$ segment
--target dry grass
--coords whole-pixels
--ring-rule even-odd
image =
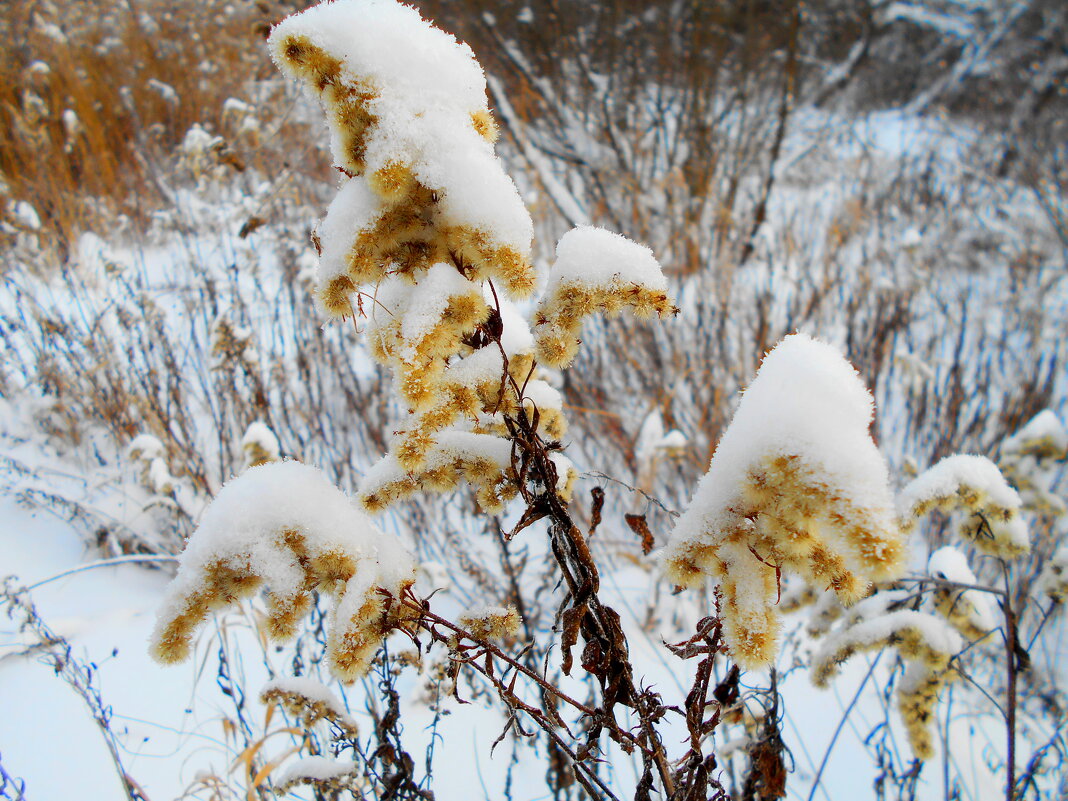
[[[264,119],[250,125],[225,102],[232,97],[250,105],[257,118],[271,97],[274,72],[262,43],[270,24],[288,11],[280,2],[224,2],[174,3],[163,0],[54,2],[50,0],[18,0],[0,5],[0,36],[11,45],[0,51],[0,174],[5,195],[31,205],[40,218],[43,243],[59,245],[61,256],[81,230],[106,230],[120,214],[140,228],[155,210],[172,203],[172,158],[191,126],[197,123],[221,138],[212,155],[235,170],[270,165],[276,172],[293,140],[289,135],[292,123]],[[327,175],[325,162],[317,158],[308,166],[321,177]]]

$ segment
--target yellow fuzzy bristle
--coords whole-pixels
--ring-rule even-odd
[[[504,246],[496,249],[487,260],[491,264],[490,271],[500,276],[511,295],[517,299],[525,299],[533,293],[537,283],[536,274],[531,263],[517,251],[510,247]]]
[[[268,619],[268,635],[274,640],[286,640],[291,638],[296,634],[299,622],[307,613],[312,605],[311,596],[307,593],[301,593],[295,597],[280,596],[273,593],[268,596],[268,604],[270,612]]]
[[[489,307],[478,291],[474,289],[472,292],[451,297],[443,315],[443,320],[447,320],[455,325],[465,329],[471,329],[476,325],[485,321],[489,315],[490,311]]]
[[[382,512],[389,506],[389,500],[381,493],[362,493],[357,497],[360,504],[368,513],[375,514]]]
[[[356,565],[351,555],[339,550],[331,550],[320,553],[309,561],[309,568],[312,574],[320,581],[329,584],[339,581],[348,581],[356,571]]]
[[[287,36],[280,44],[278,51],[287,66],[302,75],[311,75],[310,65],[318,48],[305,36]]]
[[[458,486],[460,477],[456,468],[453,464],[449,463],[425,471],[420,477],[421,483],[431,490],[439,492],[448,492],[453,490]]]
[[[499,135],[499,130],[495,120],[489,111],[484,109],[481,109],[471,114],[471,122],[476,132],[490,143],[495,143]]]
[[[420,429],[416,429],[408,432],[404,435],[393,451],[402,468],[408,471],[414,471],[420,469],[425,462],[428,451],[434,446],[435,441],[432,435]]]
[[[427,364],[404,364],[401,368],[400,393],[414,411],[423,411],[433,406],[438,394],[437,390],[441,371],[441,365],[431,361]]]
[[[548,366],[559,368],[566,367],[574,358],[577,353],[579,344],[575,338],[566,333],[557,331],[547,331],[543,333],[539,331],[535,333],[536,339],[536,354],[538,361]]]
[[[504,512],[505,508],[502,500],[493,486],[482,485],[476,491],[476,502],[481,510],[487,514],[500,514]]]
[[[368,181],[371,189],[388,202],[398,202],[406,200],[415,186],[416,180],[409,166],[398,161],[391,161],[370,175]]]
[[[357,289],[352,280],[347,276],[342,275],[331,279],[327,285],[320,290],[319,295],[320,301],[327,312],[334,316],[344,316],[352,314],[352,307],[349,296]]]

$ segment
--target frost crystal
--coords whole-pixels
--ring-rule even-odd
[[[179,570],[168,591],[151,639],[151,653],[162,662],[178,662],[189,656],[194,632],[207,615],[253,593],[264,583],[268,588],[269,634],[279,640],[294,635],[298,620],[310,609],[313,589],[331,596],[337,601],[327,649],[332,669],[341,678],[351,680],[361,675],[385,634],[402,622],[403,606],[394,603],[415,580],[415,561],[396,539],[382,533],[318,469],[288,460],[254,467],[226,484],[204,514],[181,557]]]
[[[747,669],[767,665],[774,657],[778,621],[775,607],[780,569],[793,570],[819,589],[832,589],[843,603],[852,603],[868,591],[868,582],[894,577],[903,567],[905,548],[895,523],[886,465],[868,432],[873,412],[872,398],[854,369],[833,347],[798,333],[787,337],[767,356],[746,392],[689,506],[677,522],[663,557],[668,576],[680,586],[697,587],[708,577],[716,578],[724,604],[725,637],[734,659]]]

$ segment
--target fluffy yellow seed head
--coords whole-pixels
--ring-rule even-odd
[[[331,279],[319,292],[319,299],[324,309],[333,316],[340,317],[352,314],[352,307],[350,299],[352,293],[356,291],[356,286],[348,276],[342,275]]]
[[[499,135],[499,130],[495,120],[489,111],[484,109],[481,109],[471,114],[471,123],[477,133],[491,143],[495,143]]]
[[[370,174],[368,181],[371,189],[387,202],[397,203],[407,200],[416,185],[416,179],[408,164],[392,161]]]

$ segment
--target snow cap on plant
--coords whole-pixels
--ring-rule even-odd
[[[458,623],[476,638],[488,641],[501,641],[515,638],[518,634],[521,623],[521,618],[514,606],[485,606],[469,610],[460,615]]]
[[[272,462],[278,461],[280,457],[280,446],[277,438],[264,421],[255,421],[248,426],[242,439],[241,446],[245,456],[247,466],[253,467]]]
[[[767,355],[741,402],[686,510],[678,520],[662,558],[668,577],[682,587],[697,587],[710,577],[718,581],[726,641],[733,659],[746,669],[767,666],[775,656],[778,619],[776,608],[781,570],[794,571],[820,590],[832,589],[842,603],[850,604],[869,592],[869,582],[893,578],[903,569],[905,546],[895,521],[887,467],[868,431],[873,417],[873,399],[854,369],[834,347],[800,334],[788,336]]]
[[[1066,511],[1065,502],[1053,489],[1058,473],[1058,464],[1068,458],[1068,431],[1058,417],[1051,410],[1047,409],[1039,413],[1018,431],[1003,441],[1000,447],[998,465],[1005,476],[1019,492],[1024,508],[1048,515],[1060,515]]]
[[[268,588],[269,636],[283,640],[294,635],[299,619],[311,609],[313,590],[333,597],[336,603],[326,652],[334,673],[344,680],[353,680],[363,674],[386,633],[406,622],[405,608],[399,601],[415,580],[415,560],[395,538],[382,533],[316,468],[288,460],[254,467],[226,484],[204,514],[181,557],[179,571],[169,587],[151,639],[151,652],[161,663],[179,662],[189,656],[195,631],[212,611],[223,609],[238,600],[252,596],[263,584]]]
[[[893,647],[907,664],[905,675],[898,686],[898,708],[904,722],[912,750],[918,760],[927,760],[933,753],[931,731],[935,710],[942,687],[956,678],[957,673],[950,663],[964,646],[960,636],[941,618],[922,612],[906,609],[889,610],[880,597],[887,593],[880,593],[857,606],[867,608],[852,616],[839,631],[829,636],[813,657],[811,679],[816,686],[826,687],[839,670],[841,664],[855,654]]]
[[[293,717],[300,719],[303,726],[308,730],[322,719],[335,725],[348,737],[356,737],[358,733],[357,723],[349,714],[344,704],[338,696],[319,680],[306,676],[276,678],[261,688],[260,701],[265,704],[276,704]]]
[[[908,609],[900,609],[851,619],[841,630],[828,637],[813,657],[811,679],[817,687],[826,687],[839,671],[840,665],[855,654],[877,650],[887,647],[895,647],[903,659],[921,662],[934,670],[945,670],[950,660],[963,646],[960,636],[941,619],[929,614]]]
[[[553,367],[566,367],[576,355],[580,342],[579,335],[584,318],[598,311],[611,317],[628,307],[638,318],[672,315],[678,312],[667,291],[667,285],[658,261],[649,249],[613,232],[590,226],[580,226],[566,233],[558,242],[555,261],[551,269],[546,288],[535,313],[535,334],[539,361]]]
[[[997,466],[985,457],[973,455],[954,455],[945,458],[918,476],[903,488],[899,496],[901,527],[910,531],[924,516],[937,509],[947,513],[962,511],[968,513],[958,529],[959,535],[984,553],[1004,559],[1012,559],[1028,552],[1030,547],[1027,527],[1019,513],[1022,503],[1020,496],[1007,482]]]
[[[962,589],[944,586],[936,586],[932,594],[932,600],[936,611],[943,617],[964,637],[972,641],[979,640],[995,628],[997,623],[985,593],[974,589]],[[976,585],[977,581],[963,553],[952,546],[946,546],[933,552],[928,561],[928,571],[931,576],[960,584]]]
[[[272,57],[283,72],[302,81],[323,105],[331,132],[331,151],[336,164],[349,178],[332,205],[320,233],[322,248],[320,298],[327,311],[342,315],[349,313],[348,296],[360,284],[377,282],[389,274],[400,273],[418,281],[418,274],[453,254],[462,262],[466,277],[478,281],[493,277],[512,296],[526,296],[534,289],[535,275],[530,262],[531,220],[516,189],[492,150],[496,129],[488,110],[485,77],[470,48],[421,18],[415,9],[389,0],[342,0],[321,4],[282,20],[268,38]]]

